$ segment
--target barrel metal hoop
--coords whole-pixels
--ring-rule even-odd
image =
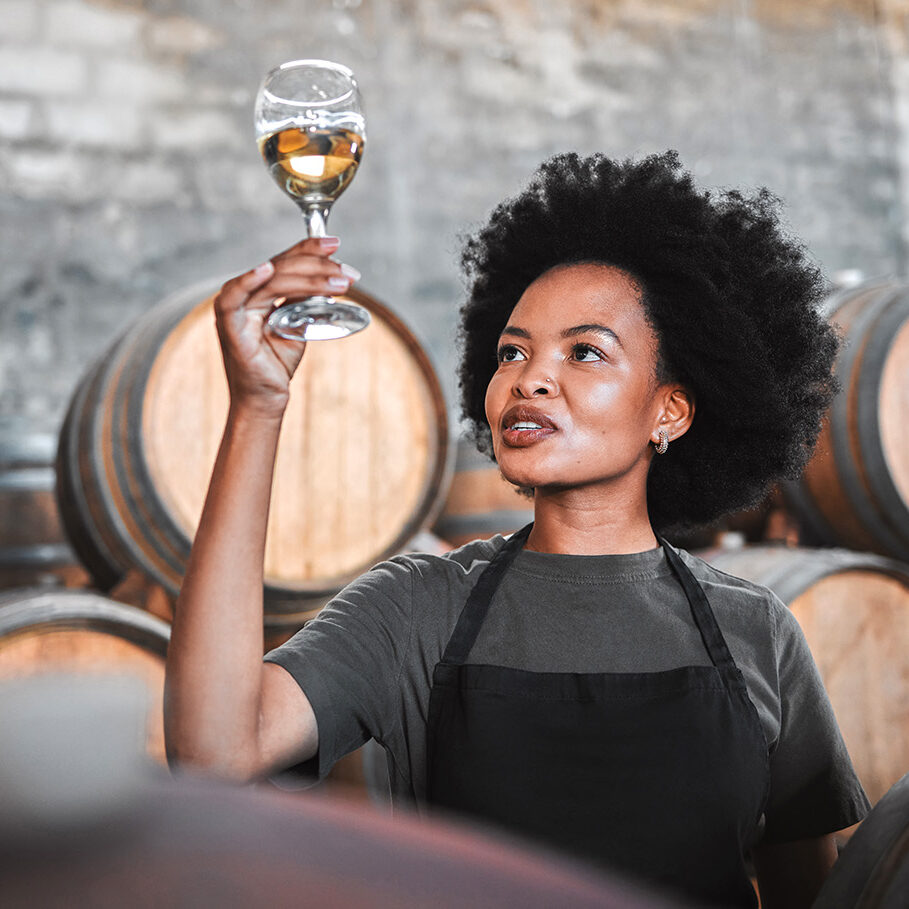
[[[31,545],[7,546],[0,548],[0,567],[12,568],[45,567],[70,564],[74,561],[75,555],[74,551],[67,543],[36,543]]]
[[[896,488],[882,442],[879,402],[882,388],[883,368],[901,326],[909,321],[909,299],[905,294],[893,299],[888,309],[884,311],[871,330],[857,379],[858,405],[857,414],[858,442],[862,455],[865,482],[874,494],[881,507],[877,513],[902,540],[902,555],[909,558],[909,509],[905,504],[903,494]]]
[[[5,469],[17,471],[32,468],[44,468],[53,461],[57,446],[57,436],[50,432],[25,432],[10,438],[4,430],[5,428],[0,421],[0,463]]]
[[[32,466],[28,467],[19,467],[0,473],[0,492],[41,492],[53,488],[55,474],[52,467],[44,466]]]
[[[782,565],[762,578],[761,583],[771,589],[786,603],[790,603],[820,580],[833,575],[858,570],[872,571],[893,577],[909,587],[909,566],[896,560],[870,553],[861,553],[845,549],[807,549],[790,550],[798,555],[795,564]]]
[[[832,451],[842,483],[843,489],[858,520],[888,551],[890,555],[899,558],[905,554],[905,545],[880,518],[868,501],[859,466],[853,457],[850,434],[851,401],[850,388],[845,386],[831,405],[830,429],[832,441]],[[853,343],[847,345],[837,369],[838,375],[848,380],[854,373],[854,366],[864,354],[868,332],[879,317],[903,291],[902,287],[890,289],[861,310],[850,329],[850,339],[854,339]]]
[[[104,379],[98,400],[104,407],[95,407],[91,417],[93,428],[92,462],[98,465],[97,493],[104,503],[104,512],[121,548],[125,553],[126,570],[135,565],[154,578],[153,567],[143,552],[136,547],[119,501],[120,481],[117,470],[118,448],[114,436],[119,426],[116,413],[111,411],[109,422],[106,417],[109,407],[113,411],[111,389],[117,390],[130,348],[127,341],[136,329],[134,327],[120,342],[104,374]],[[104,467],[107,451],[114,466],[113,477]]]
[[[834,575],[854,571],[867,571],[890,577],[909,587],[909,564],[873,553],[859,552],[842,548],[789,547],[781,545],[759,544],[748,548],[708,553],[704,559],[720,571],[730,570],[734,575],[743,577],[771,590],[785,603],[791,604],[817,582]],[[749,556],[745,566],[736,561],[742,555]]]
[[[75,551],[98,585],[103,589],[114,587],[128,570],[122,561],[114,552],[112,541],[100,522],[86,492],[88,486],[95,490],[100,483],[97,471],[91,468],[92,450],[87,438],[89,428],[84,426],[85,403],[89,398],[97,400],[95,391],[99,383],[102,367],[115,348],[116,341],[95,363],[77,389],[66,416],[60,435],[60,445],[56,462],[57,476],[56,495],[62,522]],[[83,459],[88,459],[89,463],[83,470]]]
[[[120,380],[114,398],[114,425],[125,433],[125,438],[113,446],[115,470],[118,484],[132,518],[160,565],[130,536],[130,549],[135,557],[157,581],[172,593],[176,593],[186,567],[191,541],[184,528],[179,527],[157,493],[146,459],[142,423],[144,391],[154,363],[154,355],[186,314],[200,300],[188,301],[182,295],[170,305],[157,309],[152,332],[143,325],[134,335],[129,350],[132,361],[139,365]]]
[[[170,634],[170,625],[143,610],[83,592],[55,591],[36,593],[27,588],[5,592],[0,597],[0,637],[39,627],[51,627],[61,629],[87,629],[113,634],[162,656],[166,655]]]
[[[837,289],[824,299],[818,310],[819,315],[826,320],[831,321],[839,309],[861,296],[892,286],[894,280],[891,275],[882,275],[857,285]]]

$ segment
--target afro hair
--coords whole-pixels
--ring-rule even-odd
[[[758,504],[776,480],[797,477],[813,450],[824,414],[838,388],[832,369],[841,339],[818,311],[829,288],[799,242],[786,236],[780,224],[780,202],[764,188],[749,196],[735,190],[713,193],[698,190],[673,150],[639,160],[614,161],[602,155],[560,154],[543,163],[524,191],[496,207],[485,226],[466,242],[462,256],[470,293],[461,310],[461,364],[459,373],[463,413],[477,448],[493,457],[484,404],[486,388],[497,367],[497,340],[521,294],[536,278],[555,266],[591,261],[616,267],[631,275],[642,289],[642,306],[659,342],[656,381],[681,383],[694,394],[697,413],[687,433],[673,442],[667,454],[653,459],[648,479],[648,507],[652,524],[660,532],[709,524],[726,514]]]

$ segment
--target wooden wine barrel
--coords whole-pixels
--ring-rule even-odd
[[[471,540],[488,538],[498,533],[510,534],[533,520],[533,504],[531,499],[519,493],[518,488],[504,479],[497,466],[489,457],[478,452],[474,444],[466,439],[461,439],[457,442],[453,478],[440,516],[433,529],[436,534],[456,547]]]
[[[136,677],[144,683],[148,696],[147,750],[150,756],[163,764],[165,760],[162,712],[166,650],[169,638],[169,624],[145,612],[87,591],[37,588],[25,588],[0,594],[0,681],[40,675],[68,673]]]
[[[298,619],[316,612],[325,599],[372,564],[394,553],[435,517],[449,483],[447,415],[442,392],[427,356],[402,322],[389,310],[363,292],[351,290],[349,297],[371,310],[372,324],[367,330],[342,340],[310,344],[292,385],[290,405],[282,428],[271,500],[265,560],[267,614]],[[68,535],[99,587],[107,589],[136,567],[174,594],[179,588],[227,413],[228,392],[213,322],[212,299],[220,281],[178,292],[149,312],[124,334],[86,374],[73,397],[61,435],[58,456],[58,496]]]
[[[711,550],[698,554],[718,569],[769,587],[788,605],[802,628],[819,669],[856,771],[873,804],[909,769],[909,657],[909,566],[880,556],[837,549],[795,549],[782,546],[751,546],[732,550]]]
[[[8,418],[0,421],[0,589],[45,583],[79,587],[89,580],[66,539],[54,497],[56,433],[19,419]]]
[[[829,320],[842,328],[846,341],[836,367],[843,389],[832,405],[819,438],[817,449],[799,482],[786,485],[786,495],[804,525],[804,538],[813,543],[839,545],[909,561],[909,285],[878,281],[844,291],[830,298],[825,311]]]
[[[904,909],[909,903],[909,774],[906,774],[879,802],[861,824],[839,857],[811,909]]]

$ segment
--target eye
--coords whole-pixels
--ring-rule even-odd
[[[524,356],[520,350],[513,345],[506,344],[499,347],[497,354],[497,358],[499,362],[512,362],[520,359],[524,359]]]
[[[582,343],[574,345],[572,349],[572,355],[577,361],[588,362],[605,359],[605,355],[599,350],[591,345]]]

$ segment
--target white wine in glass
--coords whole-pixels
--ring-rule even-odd
[[[300,207],[309,237],[325,237],[328,214],[334,202],[350,183],[358,167],[365,143],[365,124],[358,87],[353,73],[341,64],[320,60],[301,60],[285,63],[269,72],[261,85],[256,102],[256,132],[259,149],[274,180]],[[354,303],[320,295],[285,303],[274,310],[267,321],[271,330],[283,337],[298,340],[340,339],[369,325],[369,311]]]

